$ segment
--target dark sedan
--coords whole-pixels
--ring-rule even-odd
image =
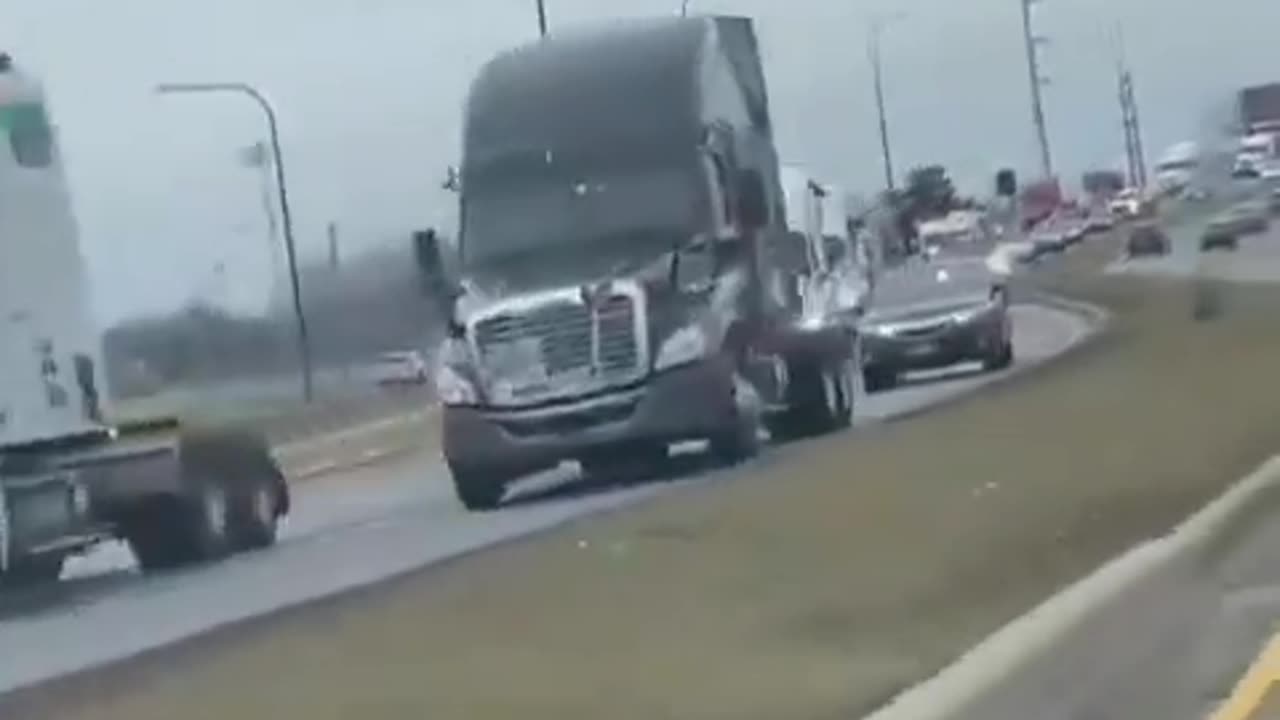
[[[941,368],[968,361],[981,361],[987,370],[997,370],[1010,366],[1014,356],[1009,305],[1003,279],[991,272],[983,262],[965,261],[920,261],[885,278],[877,289],[875,304],[864,318],[861,329],[865,389],[870,393],[893,387],[904,372]]]
[[[1144,222],[1133,227],[1130,232],[1126,244],[1126,252],[1130,257],[1161,256],[1169,254],[1171,247],[1170,240],[1164,231],[1155,222]]]

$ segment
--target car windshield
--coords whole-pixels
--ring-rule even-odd
[[[915,262],[884,278],[876,289],[874,312],[889,313],[907,307],[986,299],[995,278],[987,264],[981,260],[949,260]]]
[[[1280,0],[0,0],[0,720],[1280,720]]]

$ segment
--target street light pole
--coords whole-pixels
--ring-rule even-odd
[[[687,17],[688,8],[689,0],[682,0],[681,5],[681,17]]]
[[[536,0],[537,12],[540,37],[545,37],[547,34],[547,19],[545,7],[545,0]]]
[[[892,156],[884,94],[883,67],[881,52],[881,36],[887,21],[901,16],[896,15],[889,17],[877,17],[872,19],[869,27],[868,46],[868,55],[873,75],[873,84],[877,113],[878,123],[886,190],[891,191],[895,190],[895,185]]]
[[[302,377],[302,390],[304,402],[311,402],[313,395],[313,372],[308,329],[302,301],[294,233],[276,114],[271,104],[257,89],[247,83],[167,83],[156,86],[156,91],[162,94],[193,93],[233,93],[246,96],[255,101],[265,116],[267,122],[276,182],[280,203],[281,220],[285,244],[293,308],[296,322],[298,351]]]

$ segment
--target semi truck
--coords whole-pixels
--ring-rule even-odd
[[[159,569],[210,560],[237,551],[268,546],[275,542],[279,520],[290,508],[289,488],[262,435],[238,427],[185,427],[170,417],[113,424],[102,382],[102,343],[92,321],[90,293],[62,156],[41,83],[0,52],[0,358],[0,587],[57,580],[65,559],[112,538],[127,540],[143,570]]]
[[[1238,93],[1238,105],[1240,125],[1244,136],[1266,133],[1280,133],[1280,83],[1268,83],[1242,88]]]
[[[469,510],[495,509],[518,476],[575,460],[589,476],[635,466],[661,466],[672,443],[703,439],[718,460],[735,463],[757,452],[764,427],[783,435],[831,430],[849,423],[858,369],[853,330],[803,298],[806,256],[791,251],[758,39],[749,19],[732,16],[636,20],[560,33],[499,54],[480,69],[466,101],[459,199],[458,273],[442,303],[450,322],[435,380],[442,407],[443,450],[460,500]]]

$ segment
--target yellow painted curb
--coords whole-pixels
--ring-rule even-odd
[[[1276,692],[1277,683],[1280,679],[1280,634],[1273,637],[1237,684],[1228,698],[1209,718],[1209,720],[1263,720],[1258,714],[1268,696]]]

